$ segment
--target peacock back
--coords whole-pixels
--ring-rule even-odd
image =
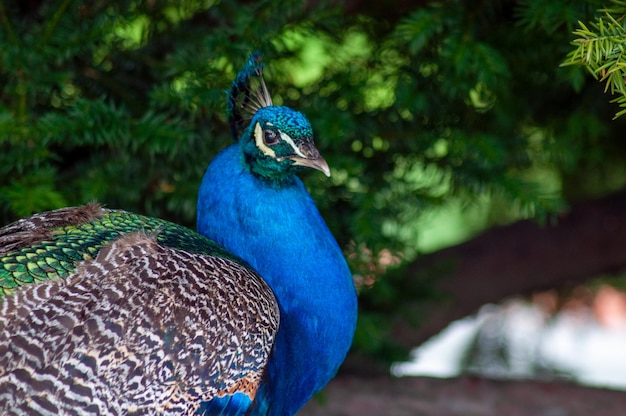
[[[94,203],[83,206],[66,208],[35,215],[18,221],[0,229],[0,297],[23,285],[59,278],[64,278],[74,271],[79,262],[95,258],[100,249],[105,245],[127,234],[139,231],[152,236],[162,245],[194,253],[211,255],[228,259],[245,265],[244,261],[238,258],[213,241],[185,227],[160,219],[119,210],[105,209]]]

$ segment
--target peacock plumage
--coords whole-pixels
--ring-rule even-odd
[[[0,287],[3,297],[0,307],[0,414],[120,414],[293,415],[335,375],[350,346],[356,323],[357,305],[351,274],[340,249],[296,173],[301,166],[312,167],[330,175],[329,167],[314,146],[311,124],[300,112],[273,104],[262,77],[262,67],[257,54],[252,54],[234,81],[228,97],[229,124],[236,143],[221,151],[209,165],[198,193],[197,233],[166,221],[90,204],[36,215],[0,229]]]

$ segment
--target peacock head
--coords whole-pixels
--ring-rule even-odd
[[[314,145],[312,128],[309,122],[303,114],[284,106],[274,106],[270,95],[263,79],[260,53],[253,52],[233,83],[228,95],[228,104],[229,122],[233,137],[240,141],[245,161],[251,172],[257,176],[274,183],[279,183],[289,179],[301,167],[309,167],[322,171],[326,176],[330,176],[330,170],[326,162]],[[246,118],[250,118],[249,124],[244,128]],[[252,85],[252,80],[256,81],[256,85]]]
[[[308,167],[322,171],[326,176],[330,176],[330,170],[327,163],[314,145],[312,128],[309,122],[303,114],[284,106],[269,106],[258,109],[251,120],[250,124],[240,139],[245,160],[253,173],[262,178],[272,181],[280,181],[290,177],[301,167]]]

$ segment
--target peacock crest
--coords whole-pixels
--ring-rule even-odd
[[[262,56],[260,52],[253,52],[250,55],[244,67],[240,70],[232,84],[230,91],[227,91],[227,112],[229,119],[229,123],[231,134],[236,141],[240,138],[241,133],[245,127],[245,121],[251,120],[258,111],[262,108],[273,106],[273,102],[270,94],[263,77],[263,71]]]

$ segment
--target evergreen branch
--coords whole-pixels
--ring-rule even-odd
[[[621,96],[611,101],[613,103],[617,103],[622,110],[621,110],[617,113],[616,114],[614,118],[615,119],[625,114],[626,114],[626,96]]]
[[[605,92],[609,91],[613,94],[622,95],[614,102],[626,102],[626,29],[623,24],[626,13],[626,1],[615,1],[613,7],[599,10],[605,14],[587,25],[579,21],[580,28],[573,32],[577,38],[571,43],[576,47],[567,56],[561,66],[576,65],[585,67],[597,80],[605,83]],[[617,118],[625,112],[621,111],[616,114]],[[617,18],[613,16],[621,15]]]

